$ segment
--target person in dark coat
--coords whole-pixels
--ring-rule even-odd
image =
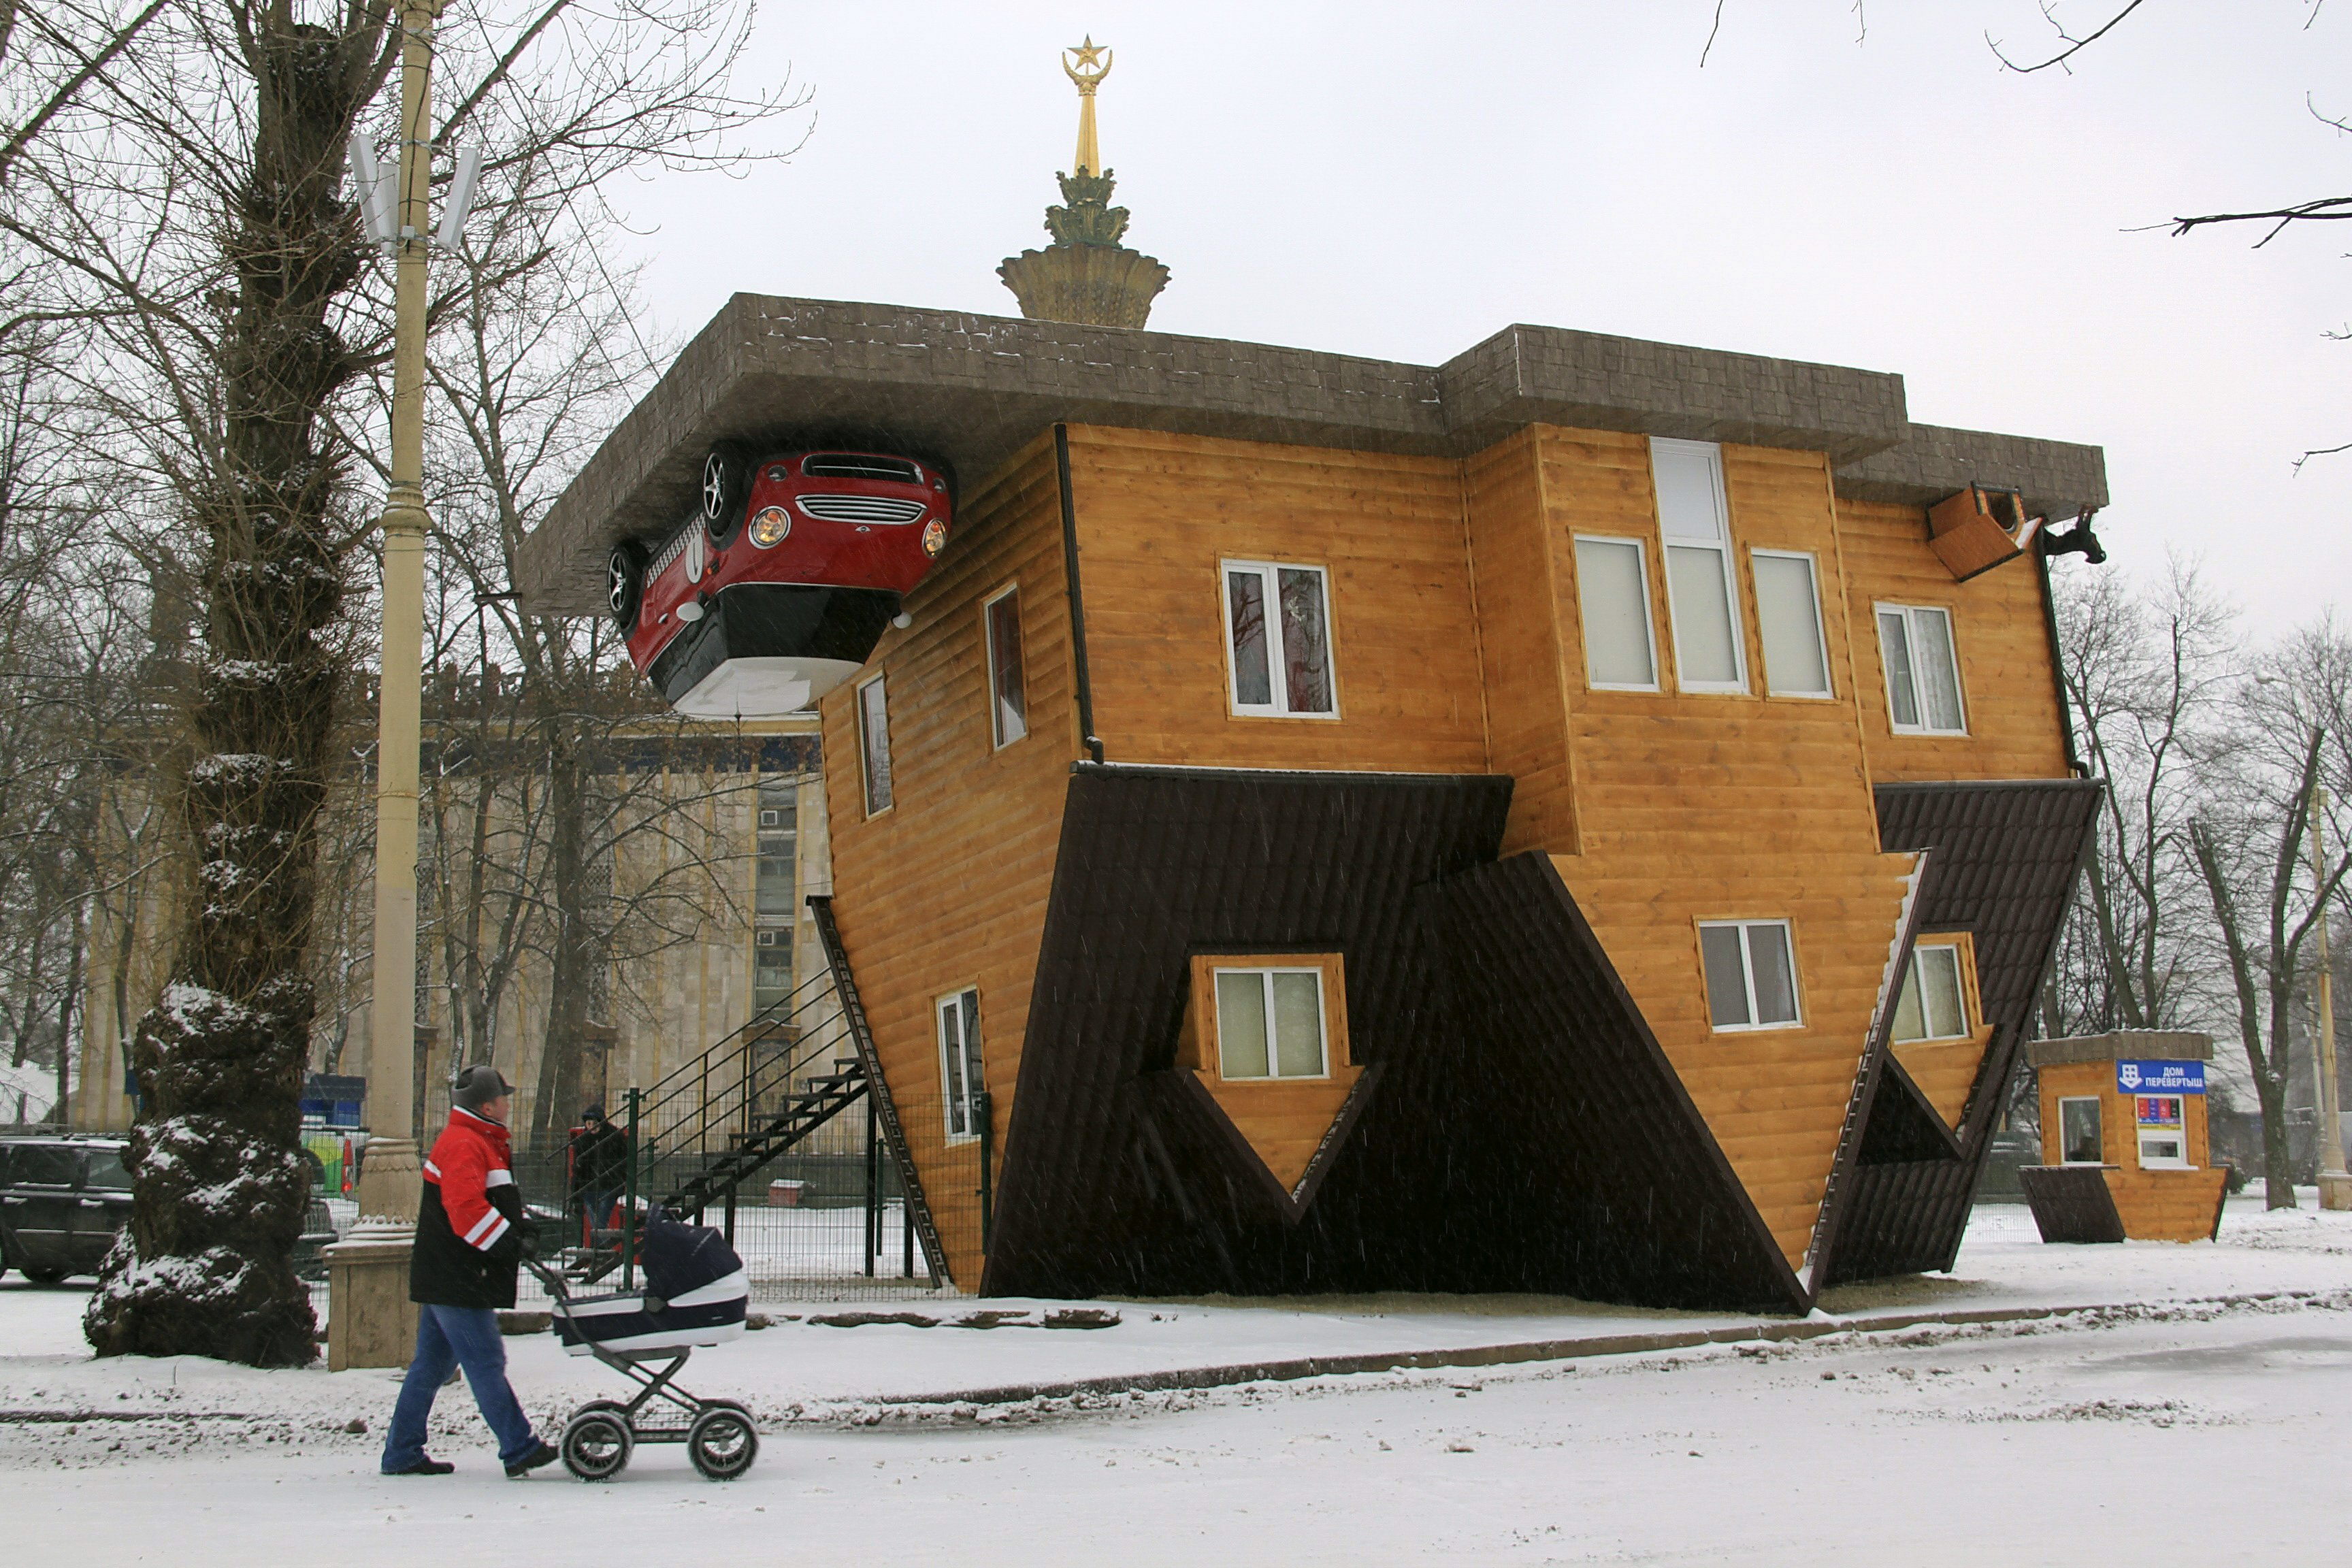
[[[570,1142],[572,1190],[576,1205],[590,1230],[605,1225],[625,1184],[629,1142],[627,1133],[607,1121],[602,1105],[591,1105],[583,1113],[583,1125]]]
[[[433,1401],[455,1365],[463,1367],[478,1408],[496,1437],[508,1477],[519,1478],[559,1458],[558,1450],[537,1436],[509,1384],[497,1309],[514,1305],[519,1267],[527,1247],[527,1215],[512,1172],[507,1121],[512,1089],[492,1067],[478,1065],[465,1068],[453,1082],[450,1119],[423,1165],[423,1193],[412,1258],[410,1296],[420,1307],[417,1342],[388,1432],[380,1468],[387,1475],[441,1475],[456,1467],[425,1455],[424,1444]]]

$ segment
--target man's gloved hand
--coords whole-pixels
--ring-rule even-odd
[[[527,1225],[517,1228],[520,1258],[526,1262],[536,1260],[540,1254],[540,1237],[536,1227]]]

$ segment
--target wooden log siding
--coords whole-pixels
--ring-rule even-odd
[[[1924,509],[1843,500],[1836,505],[1850,580],[1847,611],[1852,622],[1864,744],[1874,782],[2066,778],[2070,775],[2038,576],[2032,560],[2021,559],[1958,584],[1928,547]],[[1965,737],[1896,735],[1893,730],[1872,607],[1881,602],[1949,608],[1968,732]]]
[[[1730,446],[1722,448],[1738,605],[1751,689],[1745,695],[1684,694],[1675,689],[1673,632],[1647,441],[1637,436],[1538,427],[1524,442],[1532,484],[1484,474],[1474,491],[1474,541],[1524,556],[1530,533],[1540,549],[1560,651],[1576,840],[1544,845],[1792,1269],[1803,1267],[1884,985],[1915,857],[1881,854],[1855,709],[1840,552],[1825,460],[1814,454]],[[1591,690],[1587,684],[1573,539],[1578,533],[1638,538],[1644,544],[1662,691]],[[1790,922],[1802,1022],[1800,1027],[1719,1033],[1710,1025],[1696,926],[1700,920],[1778,919]],[[1814,555],[1836,700],[1768,698],[1748,551],[1757,547],[1805,551]],[[1509,843],[1542,841],[1516,807]],[[1507,513],[1514,494],[1523,509],[1516,524]]]
[[[1101,427],[1071,426],[1070,449],[1097,726],[1108,761],[1143,764],[1471,773],[1487,772],[1486,728],[1464,533],[1460,465],[1450,459],[1330,450]],[[1234,716],[1230,708],[1221,560],[1301,563],[1326,568],[1338,718]]]
[[[869,666],[886,675],[894,769],[894,809],[869,821],[864,811],[852,685],[838,689],[823,701],[839,926],[869,1012],[878,1052],[942,1233],[955,1279],[971,1284],[981,1278],[977,1144],[948,1142],[934,1007],[938,996],[970,986],[979,989],[983,1063],[1001,1162],[1055,858],[1062,798],[1079,750],[1055,466],[1049,433],[989,481],[963,497],[956,543],[906,603],[912,626],[886,633]],[[996,750],[990,725],[982,603],[1009,584],[1019,584],[1029,731],[1024,739]]]

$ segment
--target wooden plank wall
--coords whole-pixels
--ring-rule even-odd
[[[1543,428],[1527,446],[1538,498],[1562,650],[1580,845],[1551,844],[1556,864],[1792,1268],[1802,1268],[1898,930],[1915,858],[1882,855],[1855,714],[1851,637],[1839,613],[1844,586],[1825,462],[1820,455],[1727,445],[1723,453],[1752,691],[1742,696],[1675,692],[1672,634],[1646,441],[1639,436]],[[1572,540],[1577,531],[1640,538],[1646,546],[1664,686],[1659,694],[1586,689]],[[1804,1024],[1795,1028],[1717,1033],[1709,1023],[1696,922],[1737,917],[1790,921]],[[1812,552],[1821,578],[1835,700],[1766,698],[1748,549],[1757,546]]]
[[[948,1142],[933,1005],[940,995],[977,985],[984,1068],[1001,1160],[1052,878],[1069,767],[1079,750],[1055,455],[1049,433],[964,499],[952,546],[906,604],[914,625],[887,633],[864,675],[885,674],[895,768],[893,809],[869,819],[865,811],[852,683],[822,702],[839,923],[890,1086],[938,1218],[957,1283],[976,1289],[981,1267],[976,1143]],[[990,725],[981,606],[987,597],[1019,584],[1030,725],[1027,738],[996,751]]]
[[[2023,558],[1957,584],[1927,544],[1926,512],[1920,508],[1840,500],[1836,506],[1850,576],[1850,601],[1864,736],[1872,777],[1879,782],[2069,777],[2040,584],[2032,561]],[[1892,728],[1872,605],[1879,602],[1940,606],[1950,610],[1969,735],[1962,737],[1896,735]]]
[[[1069,434],[1097,731],[1111,763],[1402,772],[1486,773],[1487,761],[1475,619],[1469,590],[1459,464],[1450,461],[1075,426]],[[1328,568],[1339,718],[1233,716],[1230,712],[1220,559],[1274,561]]]
[[[1465,494],[1492,769],[1516,779],[1504,855],[1540,848],[1573,852],[1578,846],[1576,782],[1567,747],[1570,668],[1581,669],[1580,648],[1571,668],[1562,637],[1574,635],[1579,620],[1559,618],[1560,593],[1542,525],[1535,431],[1529,429],[1475,456],[1465,463]]]

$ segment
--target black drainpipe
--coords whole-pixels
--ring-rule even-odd
[[[2047,556],[2041,552],[2039,536],[2029,546],[2035,564],[2053,676],[2065,761],[2074,777],[2084,778],[2090,776],[2079,754],[2071,712],[2071,702],[2065,681],[2063,644],[2055,613],[2054,596]],[[1067,487],[1065,483],[1066,519],[1067,515]]]
[[[1067,431],[1066,424],[1055,424],[1055,436],[1066,582],[1072,625],[1072,637],[1078,719],[1085,745],[1096,764],[1106,762],[1104,746],[1096,731],[1092,704]]]

